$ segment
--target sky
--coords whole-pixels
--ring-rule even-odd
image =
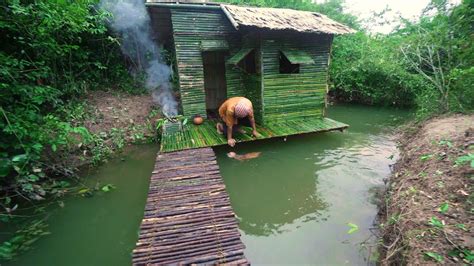
[[[405,18],[416,21],[424,8],[429,4],[430,0],[345,0],[346,4],[345,5],[346,12],[353,14],[363,19],[371,19],[373,12],[382,12],[387,6],[392,10],[386,14],[385,19],[391,21],[398,20],[399,15]],[[379,26],[372,22],[365,24],[371,32],[388,33],[398,24],[394,21],[388,25]],[[460,3],[461,0],[450,0],[449,2],[456,4]],[[315,2],[322,2],[325,0],[318,0]]]

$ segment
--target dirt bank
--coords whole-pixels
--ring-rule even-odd
[[[111,91],[91,91],[75,109],[71,111],[71,123],[77,127],[85,127],[90,134],[91,140],[88,141],[78,138],[77,145],[71,145],[62,151],[61,155],[57,152],[46,153],[50,162],[55,167],[54,172],[58,172],[62,175],[68,176],[75,172],[79,168],[97,164],[105,161],[110,157],[119,153],[127,144],[146,143],[154,141],[156,136],[156,132],[155,128],[156,120],[160,117],[158,108],[153,104],[151,94],[145,94],[135,95],[123,92]]]
[[[138,133],[144,137],[154,136],[155,130],[151,125],[154,119],[158,118],[158,113],[155,108],[150,94],[134,95],[116,92],[96,91],[89,93],[87,100],[93,119],[85,120],[85,125],[90,132],[97,134],[103,132],[107,133],[118,129],[122,130],[126,141],[131,142],[137,141]]]
[[[453,116],[432,119],[407,131],[400,139],[401,156],[394,168],[385,197],[385,201],[381,209],[381,223],[383,242],[381,262],[385,265],[392,264],[414,265],[439,263],[444,264],[469,264],[474,263],[472,253],[474,248],[473,191],[474,168],[471,166],[474,155],[474,115],[457,115]]]

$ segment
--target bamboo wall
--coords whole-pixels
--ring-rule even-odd
[[[227,89],[227,97],[244,96],[250,99],[253,103],[257,122],[264,123],[286,119],[293,119],[311,117],[320,117],[324,116],[325,100],[327,92],[328,64],[329,55],[332,39],[331,35],[316,35],[298,34],[283,32],[270,32],[259,34],[253,33],[242,37],[240,32],[236,32],[224,14],[219,9],[194,9],[181,8],[171,9],[172,29],[174,39],[182,107],[184,116],[192,116],[198,113],[206,118],[206,94],[204,88],[204,77],[201,41],[206,40],[227,41],[229,53],[226,60],[234,55],[242,48],[254,48],[256,57],[258,70],[256,74],[247,74],[235,65],[225,63],[225,74]],[[316,64],[300,64],[300,74],[279,74],[279,56],[282,49],[296,49],[304,51],[313,58]]]
[[[227,91],[228,97],[243,96],[251,100],[253,105],[255,118],[257,123],[263,123],[263,115],[261,81],[261,57],[259,40],[257,35],[247,35],[233,42],[234,48],[231,52],[229,58],[243,48],[255,48],[255,54],[257,74],[250,74],[246,73],[237,66],[229,64],[226,65],[227,77]]]
[[[201,40],[218,40],[220,41],[228,39],[230,35],[235,34],[235,30],[225,16],[220,10],[194,9],[171,9],[171,14],[176,55],[183,114],[188,117],[198,114],[206,118],[206,100],[204,88],[204,80],[203,63],[201,45]]]
[[[243,84],[242,71],[236,66],[232,64],[227,63],[227,59],[231,58],[234,55],[242,48],[241,43],[241,38],[238,34],[234,34],[229,36],[228,41],[230,49],[229,50],[229,55],[226,60],[226,71],[227,93],[228,98],[232,97],[241,96],[245,95],[245,91]]]
[[[328,35],[306,36],[301,34],[297,35],[285,34],[267,34],[262,36],[261,43],[263,66],[263,103],[264,123],[272,122],[282,119],[289,119],[311,117],[323,117],[327,90],[328,63],[330,48],[333,39]],[[279,74],[279,54],[281,49],[287,49],[289,48],[299,49],[306,52],[313,58],[315,64],[300,64],[300,73],[296,74]]]

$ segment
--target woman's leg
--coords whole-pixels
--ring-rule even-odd
[[[220,122],[219,121],[216,125],[217,133],[220,134],[225,134],[226,130],[226,128],[224,124]]]
[[[251,125],[250,121],[248,117],[244,117],[244,118],[238,120],[238,127],[237,129],[239,133],[245,134],[247,132],[241,127],[243,126],[247,127],[251,127]]]

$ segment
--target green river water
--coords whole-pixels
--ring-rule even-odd
[[[227,158],[226,153],[232,149],[226,146],[215,148],[222,174],[235,212],[238,218],[243,241],[246,246],[246,256],[254,264],[274,263],[293,264],[299,263],[325,265],[367,265],[367,247],[375,241],[371,231],[377,210],[371,199],[374,188],[383,186],[383,179],[390,174],[389,165],[395,162],[398,152],[392,134],[394,127],[407,118],[408,112],[403,110],[349,105],[339,105],[328,108],[328,117],[349,124],[350,128],[344,133],[337,132],[305,135],[271,140],[240,144],[233,150],[240,154],[255,151],[263,152],[259,158],[243,162]],[[122,156],[85,175],[85,182],[90,185],[111,183],[117,187],[112,192],[100,194],[90,198],[70,197],[64,201],[65,206],[51,208],[48,221],[51,234],[44,237],[34,244],[34,248],[3,265],[129,265],[131,261],[130,253],[135,244],[146,198],[149,180],[158,148],[155,144],[132,147]],[[349,235],[347,222],[358,225],[359,230]]]

